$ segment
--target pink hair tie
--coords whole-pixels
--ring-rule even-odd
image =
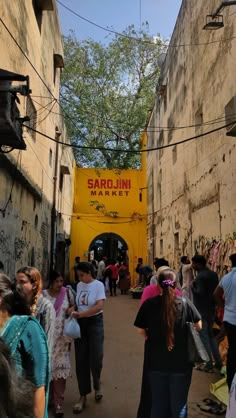
[[[174,288],[175,286],[175,282],[174,280],[166,279],[167,280],[163,280],[161,284],[162,287],[170,287]]]

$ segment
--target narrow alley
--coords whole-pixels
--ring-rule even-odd
[[[236,1],[210,0],[128,0],[111,1],[45,0],[0,0],[0,336],[0,418],[75,418],[73,410],[84,418],[137,418],[144,362],[144,383],[142,389],[143,418],[215,418],[219,415],[236,418],[236,87],[234,70],[236,63]],[[90,389],[89,374],[92,368],[96,390],[87,396]],[[133,325],[140,305],[139,296],[147,302],[141,309],[135,323],[140,333]],[[76,375],[75,363],[78,371],[80,397]]]
[[[105,318],[105,348],[104,365],[102,377],[102,384],[104,397],[100,404],[95,403],[92,393],[88,399],[88,403],[81,415],[85,418],[135,418],[140,394],[142,368],[143,354],[143,344],[142,339],[137,333],[133,323],[139,304],[139,300],[134,300],[128,295],[119,296],[115,298],[108,297],[105,304],[104,316]],[[217,417],[211,414],[201,413],[196,403],[209,396],[209,384],[219,379],[219,375],[205,373],[196,371],[194,374],[189,399],[189,418]],[[72,379],[68,379],[65,401],[65,418],[70,418],[75,417],[72,411],[73,404],[78,400],[78,392],[73,363],[72,371],[73,375]]]

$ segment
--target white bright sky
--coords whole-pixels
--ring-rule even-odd
[[[183,0],[61,0],[62,3],[84,17],[102,26],[110,28],[118,32],[122,31],[131,24],[134,24],[138,29],[140,25],[140,2],[141,4],[141,17],[143,22],[148,21],[151,35],[159,34],[164,38],[170,38],[173,31],[176,20],[182,1]],[[104,31],[95,27],[88,23],[83,21],[58,4],[62,34],[67,35],[70,29],[74,31],[80,40],[88,38],[92,38],[98,41],[106,42],[108,34]]]

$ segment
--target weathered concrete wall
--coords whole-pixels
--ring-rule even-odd
[[[0,203],[0,209],[4,209],[11,193],[11,200],[8,205],[5,212],[0,210],[0,260],[4,265],[4,269],[7,274],[14,275],[16,269],[24,264],[34,264],[47,276],[50,255],[51,225],[51,212],[53,197],[53,190],[56,144],[39,134],[33,134],[30,130],[24,129],[24,138],[27,147],[26,151],[14,151],[4,157],[0,166],[0,182],[1,186]],[[68,141],[58,102],[60,81],[60,68],[54,69],[54,54],[63,55],[63,47],[57,11],[56,1],[53,0],[53,11],[42,11],[42,25],[38,25],[33,7],[33,2],[28,0],[18,0],[11,2],[1,1],[1,16],[5,24],[24,52],[29,59],[28,61],[0,21],[0,68],[30,77],[31,99],[37,113],[32,116],[36,119],[36,129],[54,138],[56,127],[61,133],[60,140],[64,142]],[[72,206],[72,193],[73,153],[71,149],[64,146],[59,146],[58,155],[57,185],[56,196],[57,222],[55,234],[60,242],[70,237],[70,230]],[[19,96],[21,102],[19,106],[22,116],[27,115],[27,98]],[[63,176],[63,185],[60,181],[60,174],[66,166],[69,172]],[[68,270],[68,259],[65,266]],[[18,170],[23,176],[18,175]],[[37,71],[43,80],[38,76]]]
[[[226,136],[226,128],[205,136],[173,147],[148,153],[147,163],[149,192],[148,197],[148,218],[149,251],[150,257],[164,255],[177,267],[179,255],[185,254],[193,255],[194,243],[201,236],[211,239],[215,238],[224,240],[227,236],[232,236],[236,229],[236,196],[234,192],[236,164],[235,138]],[[178,17],[169,48],[160,79],[159,92],[148,126],[148,147],[173,144],[187,138],[215,129],[224,125],[225,106],[235,94],[236,38],[236,23],[232,14],[236,6],[225,8],[223,12],[225,27],[217,31],[206,31],[202,29],[205,23],[206,15],[212,13],[220,3],[212,0],[206,2],[202,0],[194,1],[184,0]]]

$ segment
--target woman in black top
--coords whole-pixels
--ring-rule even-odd
[[[188,393],[191,382],[193,364],[189,362],[187,348],[187,328],[184,323],[194,321],[198,330],[201,330],[201,318],[199,313],[192,303],[187,300],[186,307],[187,311],[184,315],[183,301],[181,297],[175,295],[176,279],[176,274],[171,270],[164,270],[159,277],[159,284],[162,289],[162,295],[146,300],[140,308],[134,324],[138,328],[138,332],[143,336],[147,337],[146,347],[148,363],[147,365],[151,390],[152,405],[151,406],[151,418],[187,418],[187,401]],[[183,315],[185,319],[183,322]]]

